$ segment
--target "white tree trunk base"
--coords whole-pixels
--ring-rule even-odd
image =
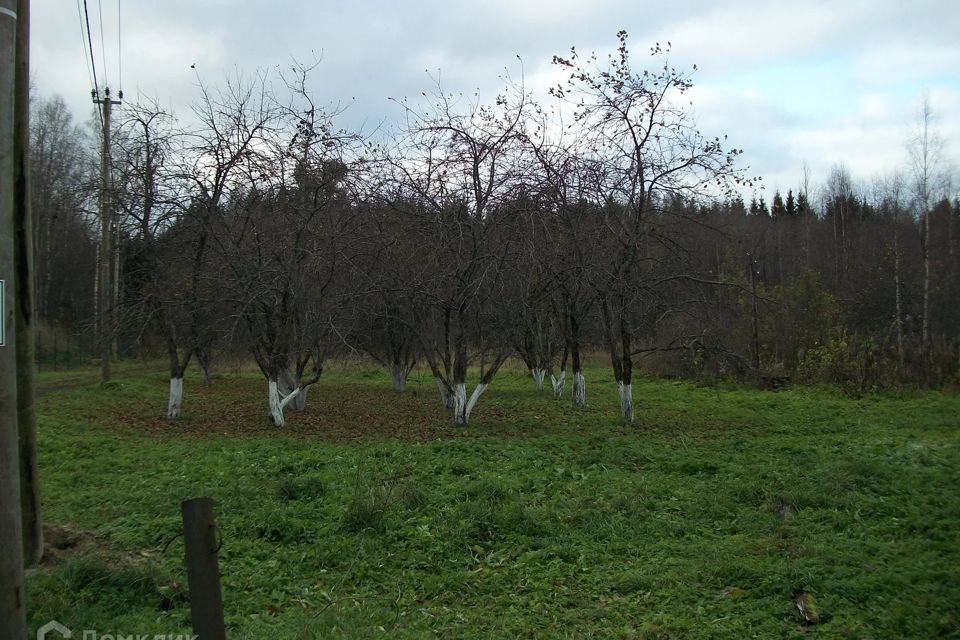
[[[566,371],[562,371],[559,377],[551,375],[551,383],[554,395],[554,397],[558,399],[562,397],[566,379]]]
[[[454,385],[453,400],[453,414],[454,424],[467,426],[468,420],[467,408],[466,389],[464,383],[457,383]]]
[[[481,395],[484,393],[488,386],[488,384],[480,383],[475,388],[467,404],[466,411],[466,420],[465,424],[469,422],[470,415]]]
[[[632,384],[624,384],[620,381],[618,384],[618,391],[620,400],[621,416],[625,421],[632,422],[634,418],[634,411],[632,393]]]
[[[270,379],[268,383],[268,397],[270,414],[270,418],[275,427],[281,428],[285,426],[283,411],[281,404],[280,394],[277,379]]]
[[[582,371],[574,371],[573,376],[573,386],[572,390],[573,400],[573,405],[580,408],[585,407],[585,379]]]
[[[180,419],[183,395],[183,378],[170,378],[168,407],[167,412],[167,419],[172,420]]]
[[[488,384],[481,383],[476,386],[468,400],[466,396],[466,385],[463,383],[457,383],[454,388],[454,423],[458,425],[467,426],[469,423],[470,416],[480,397],[488,387]]]
[[[544,383],[546,372],[546,370],[541,368],[535,368],[531,370],[531,374],[534,383],[534,387],[536,391],[542,391],[544,387]]]

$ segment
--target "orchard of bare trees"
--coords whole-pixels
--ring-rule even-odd
[[[207,384],[220,353],[246,354],[264,376],[264,410],[277,427],[304,405],[330,357],[361,352],[388,369],[399,393],[415,365],[430,369],[438,399],[463,426],[507,359],[517,356],[530,371],[532,387],[582,407],[594,393],[618,393],[623,418],[634,419],[632,383],[636,370],[671,376],[745,379],[761,384],[828,382],[856,394],[897,385],[938,386],[957,379],[960,356],[960,210],[939,157],[933,113],[924,109],[904,151],[904,170],[858,184],[840,164],[821,186],[805,181],[785,193],[762,191],[722,132],[699,132],[688,99],[693,71],[674,68],[659,44],[643,56],[631,55],[623,31],[610,58],[570,53],[552,60],[565,79],[545,96],[534,96],[520,80],[511,80],[489,101],[435,84],[417,98],[391,101],[396,126],[371,134],[345,129],[342,109],[311,94],[309,76],[323,73],[316,64],[230,77],[217,86],[201,84],[192,113],[180,117],[145,99],[117,111],[111,152],[114,255],[99,255],[96,131],[76,125],[59,98],[37,98],[33,105],[31,138],[41,367],[96,353],[96,323],[109,322],[118,356],[164,354],[170,365],[169,418],[184,411],[184,372],[195,363]],[[103,260],[113,261],[118,277],[111,314],[96,314],[96,271]],[[591,385],[584,372],[585,354],[605,352],[616,386]]]

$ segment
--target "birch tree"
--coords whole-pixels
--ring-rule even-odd
[[[96,247],[90,234],[93,159],[85,149],[91,145],[84,130],[75,124],[65,102],[59,97],[34,99],[30,124],[30,168],[37,272],[36,285],[36,308],[40,325],[73,329],[92,316],[93,285],[95,278]]]
[[[932,371],[931,362],[932,341],[931,334],[931,298],[932,282],[931,259],[931,211],[934,205],[944,194],[944,187],[947,183],[942,164],[942,153],[943,143],[935,127],[935,116],[928,97],[923,99],[915,126],[907,145],[910,160],[915,214],[919,222],[919,232],[923,270],[921,324],[921,354],[925,375]]]
[[[894,173],[882,178],[875,179],[873,185],[873,195],[875,202],[875,207],[889,218],[892,230],[890,242],[893,259],[892,287],[894,294],[893,324],[896,340],[897,363],[902,375],[906,361],[905,332],[903,254],[901,231],[906,207],[904,201],[905,183],[903,175],[899,173]]]

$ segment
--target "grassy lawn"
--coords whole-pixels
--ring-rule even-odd
[[[209,389],[187,379],[183,421],[171,425],[162,419],[166,390],[163,375],[131,373],[114,384],[53,392],[39,400],[40,457],[45,513],[60,540],[57,560],[30,573],[28,592],[32,629],[53,618],[73,629],[122,634],[188,633],[189,615],[181,539],[179,502],[191,496],[213,496],[223,540],[220,563],[230,639],[411,637],[504,638],[960,638],[960,396],[937,394],[850,400],[828,389],[791,389],[779,393],[710,388],[659,380],[635,382],[638,423],[625,427],[617,420],[615,387],[607,370],[587,370],[588,409],[580,411],[539,392],[518,372],[504,372],[482,398],[467,431],[450,426],[429,377],[415,377],[404,395],[394,396],[385,373],[357,370],[326,373],[301,414],[288,413],[288,427],[280,433],[266,422],[266,385],[253,375],[219,377]],[[803,620],[795,603],[801,597],[815,623]]]

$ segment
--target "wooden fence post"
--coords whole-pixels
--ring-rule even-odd
[[[217,554],[218,548],[216,530],[213,515],[213,500],[207,496],[183,501],[181,505],[186,556],[192,627],[199,640],[225,640],[225,633],[222,598]]]

